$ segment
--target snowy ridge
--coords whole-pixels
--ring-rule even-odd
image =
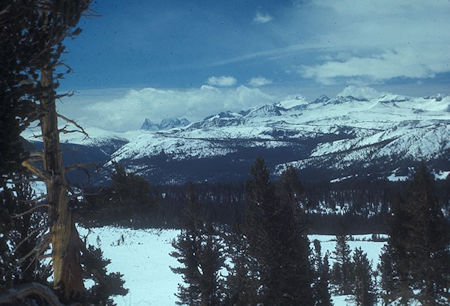
[[[338,96],[334,98],[323,97],[305,104],[304,99],[281,102],[275,105],[267,105],[242,113],[224,112],[208,117],[187,127],[138,136],[113,154],[115,161],[134,159],[157,155],[163,152],[178,160],[222,156],[239,150],[239,146],[272,148],[295,146],[303,140],[313,139],[325,135],[333,135],[329,141],[320,141],[307,156],[295,161],[290,161],[278,167],[280,169],[289,164],[299,168],[314,165],[329,159],[333,156],[339,155],[339,161],[332,166],[339,169],[355,162],[363,162],[368,164],[380,158],[397,159],[429,160],[439,158],[448,158],[450,147],[449,139],[450,119],[449,107],[450,97],[441,97],[413,98],[395,95],[385,95],[372,99]],[[298,105],[293,105],[293,101],[299,101]]]
[[[75,134],[62,135],[62,141],[72,143],[102,148],[110,156],[110,160],[117,161],[131,169],[147,169],[143,174],[165,167],[162,163],[173,161],[184,161],[222,159],[220,163],[231,163],[238,169],[239,161],[246,160],[243,171],[248,169],[248,160],[253,159],[259,154],[272,156],[273,172],[277,174],[288,165],[301,169],[332,169],[337,170],[348,169],[356,164],[363,168],[368,168],[377,164],[391,167],[383,170],[386,178],[395,169],[412,161],[438,161],[437,171],[450,171],[450,161],[450,97],[439,95],[419,98],[374,92],[366,89],[361,91],[350,89],[333,98],[323,96],[311,101],[299,96],[275,103],[237,112],[226,111],[209,116],[202,120],[185,126],[172,127],[171,123],[183,125],[187,122],[167,122],[166,129],[156,131],[142,130],[115,133],[87,127],[90,138]],[[357,174],[349,171],[339,176],[346,176]],[[27,131],[24,136],[30,140],[31,131]],[[179,177],[183,174],[173,172]]]

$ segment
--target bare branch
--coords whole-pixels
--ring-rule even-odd
[[[58,132],[65,134],[76,133],[81,133],[81,131],[79,130],[68,130],[64,128],[63,129],[59,129]]]
[[[21,245],[29,239],[36,233],[43,230],[43,229],[47,227],[48,226],[42,226],[38,228],[29,233],[27,237],[26,237],[21,241],[20,241],[14,249],[13,251],[14,253],[19,249]],[[32,250],[33,251],[36,247]]]
[[[52,254],[50,253],[51,254],[46,254],[39,256],[38,260],[40,261],[48,258],[52,258]]]
[[[28,210],[22,213],[10,216],[12,217],[10,218],[18,218],[27,214],[31,213],[35,210],[40,208],[45,207],[51,208],[51,205],[47,204],[42,204],[35,206]]]
[[[73,120],[70,119],[66,117],[65,116],[58,113],[57,116],[66,121],[72,124],[77,127],[80,131],[79,132],[86,136],[85,137],[85,138],[89,138],[89,136],[85,130],[77,123]]]
[[[61,61],[60,60],[57,64],[57,66],[62,66],[66,68],[67,69],[66,74],[68,74],[72,72],[72,68],[68,65],[65,63]],[[71,95],[73,94],[68,93]]]
[[[33,199],[24,201],[26,203],[36,203],[43,199],[44,199],[48,196],[46,194],[42,194],[42,195]]]
[[[11,6],[12,5],[8,5],[6,8],[1,11],[0,12],[0,16],[6,13],[8,13],[9,10]]]
[[[51,178],[47,175],[38,169],[36,168],[32,165],[31,164],[29,160],[26,160],[22,162],[22,166],[26,168],[43,180],[48,181],[50,181]]]
[[[66,172],[70,171],[79,170],[84,172],[87,177],[89,183],[90,179],[90,175],[89,170],[85,167],[92,166],[92,167],[96,166],[96,164],[91,162],[89,163],[82,163],[65,167]]]
[[[38,262],[47,248],[49,247],[50,243],[49,235],[47,234],[42,237],[40,244],[39,244],[28,254],[23,258],[19,259],[19,263],[21,263],[28,257],[34,253],[35,255],[28,265],[25,269],[26,270],[27,270],[31,267],[33,263]]]
[[[33,263],[37,262],[37,261],[43,252],[44,253],[47,248],[49,247],[50,243],[50,236],[51,235],[47,234],[42,237],[41,238],[38,245],[34,248],[27,254],[23,257],[18,260],[19,264],[21,264],[28,258],[32,255],[34,254],[35,255],[28,265],[25,269],[26,271],[30,268]]]
[[[92,8],[88,8],[83,14],[83,16],[88,18],[97,17],[101,17],[101,15],[95,12],[96,11]]]

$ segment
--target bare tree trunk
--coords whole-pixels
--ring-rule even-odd
[[[67,183],[64,169],[62,165],[62,153],[60,147],[57,114],[53,86],[53,69],[49,67],[44,67],[41,71],[41,84],[44,88],[44,94],[41,100],[41,104],[43,111],[43,115],[40,120],[43,140],[44,156],[43,162],[44,168],[50,179],[46,182],[48,201],[51,206],[50,215],[51,224],[50,229],[52,245],[53,272],[54,274],[54,289],[60,292],[65,300],[70,300],[71,298],[81,296],[85,290],[82,277],[82,269],[80,263],[80,240],[72,217],[72,213],[69,206],[69,199],[67,193]]]

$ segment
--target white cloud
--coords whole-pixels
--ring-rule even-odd
[[[450,54],[447,50],[450,43],[450,31],[441,30],[450,28],[450,3],[445,0],[420,1],[416,0],[400,0],[396,1],[384,0],[377,1],[365,0],[358,1],[346,0],[339,1],[329,0],[321,0],[316,2],[320,14],[328,14],[328,20],[335,21],[317,33],[315,44],[328,44],[328,48],[319,49],[320,55],[316,63],[304,65],[300,71],[304,77],[313,78],[319,82],[325,84],[338,82],[340,78],[363,80],[367,83],[374,83],[400,77],[421,79],[434,77],[437,73],[450,72]]]
[[[333,79],[342,77],[351,78],[361,78],[370,82],[386,80],[398,77],[419,78],[429,78],[434,77],[436,73],[449,71],[450,53],[442,49],[438,49],[428,46],[423,46],[420,48],[400,48],[385,51],[379,54],[368,56],[352,56],[344,60],[331,60],[318,65],[308,66],[302,67],[301,72],[303,76],[313,78],[322,83],[327,84],[332,83]]]
[[[339,96],[351,96],[362,99],[371,99],[380,97],[384,95],[386,93],[380,92],[372,88],[363,86],[355,86],[351,85],[346,87],[341,91],[341,92],[336,95]]]
[[[263,77],[253,77],[255,78],[251,78],[248,83],[249,85],[255,87],[264,86],[272,83],[272,81]]]
[[[314,1],[298,1],[297,5],[285,8],[277,21],[268,28],[258,29],[263,36],[254,36],[264,40],[264,44],[260,41],[253,41],[253,36],[249,36],[247,45],[254,46],[241,53],[237,52],[235,57],[222,59],[211,64],[211,66],[225,65],[259,58],[280,63],[284,68],[302,66],[301,73],[303,77],[312,79],[325,84],[339,84],[357,81],[376,84],[395,78],[412,78],[417,79],[432,78],[441,73],[450,72],[450,53],[448,49],[450,42],[450,32],[443,29],[450,29],[450,2],[446,0],[379,0],[375,1],[371,0],[318,0]],[[257,11],[254,22],[269,22],[272,16]]]
[[[139,129],[145,117],[158,123],[162,118],[175,117],[185,117],[192,121],[200,120],[209,115],[228,110],[238,111],[252,107],[276,102],[278,98],[265,93],[259,89],[240,86],[233,88],[218,88],[208,85],[201,86],[203,87],[184,90],[146,88],[138,90],[131,89],[115,97],[107,96],[103,99],[93,92],[83,95],[83,100],[77,100],[75,96],[70,98],[70,103],[63,103],[61,111],[87,127],[91,126],[114,131],[122,131]]]
[[[211,76],[207,81],[207,82],[209,85],[218,86],[224,87],[231,86],[235,85],[237,82],[236,78],[235,78],[231,76],[221,76],[217,77],[215,76]]]
[[[265,14],[260,12],[257,12],[253,20],[254,22],[259,23],[261,24],[270,22],[273,18],[269,14]]]

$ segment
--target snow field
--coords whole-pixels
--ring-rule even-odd
[[[162,306],[175,305],[178,283],[182,282],[181,276],[175,274],[170,270],[170,266],[174,267],[178,265],[177,261],[168,254],[173,251],[171,242],[179,234],[179,230],[157,230],[153,229],[137,230],[113,227],[102,227],[88,230],[83,228],[79,228],[80,236],[89,234],[87,240],[89,244],[101,247],[105,258],[111,259],[111,263],[108,267],[108,272],[119,272],[124,275],[125,287],[129,289],[129,293],[123,297],[115,297],[114,301],[121,306],[134,305],[155,305]],[[372,261],[372,268],[376,269],[383,242],[361,241],[370,239],[371,235],[353,235],[354,241],[348,241],[349,245],[352,250],[359,246],[368,254],[368,258]],[[335,247],[334,235],[309,235],[310,242],[317,238],[321,243],[323,257],[328,250],[331,254]],[[346,302],[347,296],[334,296],[333,300],[336,306],[345,305],[351,305],[351,302]],[[334,262],[331,258],[330,265]]]

